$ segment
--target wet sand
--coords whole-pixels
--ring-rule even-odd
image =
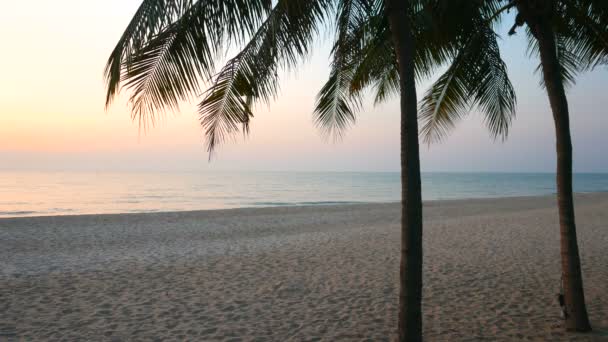
[[[395,337],[399,252],[399,204],[364,204],[339,206],[292,207],[168,213],[67,216],[0,219],[0,340],[51,341],[314,341],[383,341]],[[436,201],[425,203],[424,260],[424,334],[426,341],[519,340],[583,341],[608,341],[608,194],[581,194],[576,197],[578,230],[588,309],[594,330],[592,334],[564,333],[555,296],[559,289],[560,274],[557,214],[553,197]]]

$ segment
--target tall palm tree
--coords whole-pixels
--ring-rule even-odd
[[[341,15],[338,21],[340,30],[332,51],[333,59],[330,77],[319,94],[315,112],[318,125],[331,134],[340,135],[344,128],[355,122],[355,113],[359,108],[361,91],[371,86],[375,91],[375,102],[380,103],[396,95],[400,95],[401,105],[402,197],[402,203],[421,203],[420,186],[418,131],[418,119],[402,116],[416,110],[412,102],[416,102],[415,82],[411,85],[404,84],[403,56],[414,61],[405,73],[419,80],[428,78],[438,66],[448,64],[449,68],[439,79],[422,102],[423,133],[442,135],[457,108],[451,104],[461,100],[469,108],[477,106],[485,116],[485,121],[493,136],[505,138],[515,112],[515,94],[507,74],[506,66],[501,58],[496,35],[484,19],[501,10],[498,6],[481,6],[468,0],[428,1],[416,11],[409,21],[394,22],[385,12],[366,14],[365,18],[351,18],[350,23],[344,23]],[[400,274],[399,336],[402,338],[412,331],[421,331],[420,305],[422,284],[422,233],[421,206],[402,206],[402,252]],[[407,26],[415,28],[411,34],[395,35],[395,29],[404,30]],[[398,44],[416,47],[404,50],[400,55]]]
[[[503,5],[486,20],[490,25],[508,10],[513,9],[517,11],[516,21],[508,34],[514,34],[518,26],[526,25],[530,51],[540,56],[543,83],[548,95],[556,128],[557,172],[557,195],[559,212],[562,279],[566,309],[566,330],[583,332],[591,330],[585,303],[574,212],[572,182],[572,147],[569,123],[569,112],[565,86],[573,82],[577,73],[593,68],[601,64],[608,64],[608,0],[499,0],[485,2],[495,8],[499,4]],[[423,131],[428,140],[440,138],[469,105],[467,101],[468,91],[458,91],[461,87],[451,87],[456,93],[454,97],[443,85],[453,79],[458,71],[454,69],[446,72],[432,87],[422,103],[421,115],[425,122]]]
[[[591,330],[586,307],[576,230],[572,184],[572,146],[569,119],[569,110],[564,83],[572,81],[575,73],[583,69],[592,67],[603,61],[608,54],[608,4],[605,0],[582,1],[534,0],[536,1],[518,1],[514,4],[518,12],[515,25],[511,32],[513,34],[516,26],[526,25],[529,39],[533,48],[540,56],[542,74],[545,88],[547,92],[554,119],[556,135],[557,169],[557,196],[559,212],[562,275],[566,308],[566,329],[583,332]]]
[[[198,108],[210,155],[222,141],[239,132],[248,133],[254,102],[268,102],[278,93],[279,71],[295,67],[310,52],[312,44],[323,28],[336,27],[331,75],[320,92],[315,110],[315,121],[327,134],[338,136],[354,121],[365,88],[376,87],[376,101],[384,101],[391,92],[399,92],[401,102],[402,224],[399,311],[399,337],[401,341],[420,341],[422,337],[422,212],[416,90],[416,80],[428,76],[437,66],[466,58],[460,51],[472,44],[488,47],[489,52],[478,57],[479,64],[493,66],[493,74],[483,77],[467,71],[462,61],[454,84],[471,84],[483,80],[489,86],[478,87],[474,103],[481,105],[487,114],[487,121],[495,134],[505,134],[513,112],[514,96],[502,61],[494,55],[498,52],[495,35],[486,29],[482,35],[472,34],[481,27],[482,14],[477,6],[467,6],[465,0],[144,0],[111,55],[106,68],[108,106],[123,86],[131,91],[132,116],[143,126],[154,122],[157,114],[178,108],[179,103],[200,94],[201,84],[210,84]],[[235,46],[239,52],[217,71],[216,58]],[[451,15],[458,8],[470,21],[453,20]],[[473,44],[467,37],[475,37]]]

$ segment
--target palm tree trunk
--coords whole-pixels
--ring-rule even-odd
[[[584,295],[582,276],[576,231],[572,184],[572,148],[569,121],[569,113],[567,100],[562,80],[560,74],[555,37],[549,25],[541,22],[535,29],[535,35],[538,41],[544,81],[552,110],[555,124],[556,134],[557,166],[557,194],[560,226],[562,279],[564,288],[565,301],[567,313],[566,318],[566,329],[570,331],[590,331],[591,327],[588,318]]]
[[[421,311],[422,289],[422,210],[417,111],[416,88],[414,74],[414,62],[415,48],[408,15],[409,1],[405,0],[388,0],[386,8],[399,68],[400,79],[401,141],[401,177],[402,195],[400,284],[399,299],[399,319],[398,323],[399,341],[422,341],[422,318]]]

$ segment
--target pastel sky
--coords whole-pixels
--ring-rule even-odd
[[[216,158],[210,164],[203,143],[203,136],[193,104],[184,104],[180,113],[167,115],[161,123],[144,134],[139,134],[137,124],[131,121],[125,94],[106,112],[104,108],[104,86],[102,74],[107,57],[140,2],[136,0],[83,1],[79,0],[6,1],[0,14],[0,34],[3,38],[0,68],[0,169],[103,170],[246,170],[397,171],[399,167],[399,117],[396,99],[375,108],[369,102],[359,116],[356,124],[339,143],[326,143],[313,125],[311,114],[317,92],[328,74],[328,43],[320,43],[311,57],[297,71],[286,73],[279,98],[269,106],[257,107],[249,139],[239,138],[221,148]],[[539,75],[533,72],[539,62],[526,56],[524,36],[507,37],[505,28],[501,48],[518,95],[517,117],[507,142],[494,142],[484,128],[481,117],[473,112],[443,143],[422,147],[422,171],[552,171],[554,167],[554,129],[546,95],[538,85]],[[569,96],[575,156],[575,172],[608,172],[607,136],[608,122],[608,72],[605,68],[579,77],[577,85],[569,90]],[[419,88],[420,94],[425,90],[423,83]]]

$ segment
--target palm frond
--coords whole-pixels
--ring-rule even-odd
[[[476,107],[483,112],[485,123],[493,136],[505,138],[508,133],[508,129],[515,114],[515,107],[516,99],[514,91],[507,74],[506,66],[501,58],[496,35],[487,23],[480,23],[477,28],[477,33],[470,36],[446,72],[434,83],[420,102],[419,116],[422,121],[421,134],[428,143],[440,140],[454,127],[456,121],[467,115],[471,108]]]
[[[192,4],[192,0],[143,0],[111,54],[107,62],[104,72],[107,85],[106,106],[108,106],[120,88],[121,77],[124,61],[134,54],[134,52],[139,50],[144,43],[160,32],[160,30],[181,16]]]
[[[569,1],[563,2],[559,10],[559,15],[557,16],[556,35],[561,40],[562,48],[578,60],[582,69],[590,69],[604,62],[608,56],[608,1],[584,0],[582,1]]]
[[[202,78],[211,78],[214,68],[215,46],[220,43],[220,37],[207,34],[204,24],[211,13],[209,7],[202,3],[198,3],[175,22],[154,37],[132,57],[123,70],[123,80],[127,89],[131,90],[130,102],[132,106],[132,115],[134,119],[138,118],[140,125],[145,128],[149,121],[154,123],[155,113],[162,112],[167,109],[176,110],[180,101],[186,100],[200,93],[199,85]]]
[[[466,0],[435,0],[418,2],[412,14],[413,30],[416,48],[415,63],[415,77],[417,82],[421,82],[429,78],[441,66],[454,59],[462,43],[462,37],[468,37],[474,29],[468,21],[463,22],[460,17],[480,17],[479,4]],[[396,61],[389,29],[386,17],[381,14],[375,18],[371,17],[367,35],[356,72],[353,78],[352,90],[358,92],[369,86],[373,86],[375,90],[375,103],[377,104],[399,94],[399,81]],[[489,13],[497,7],[494,1],[488,1],[492,6],[485,10]]]
[[[388,67],[384,69],[382,73],[378,74],[378,76],[374,85],[375,93],[374,100],[374,104],[377,105],[384,102],[393,97],[398,95],[400,91],[400,79],[397,66],[395,65],[392,67]]]
[[[355,111],[360,107],[360,98],[350,91],[356,60],[360,56],[362,41],[365,34],[364,27],[375,9],[373,0],[344,0],[339,3],[337,11],[337,30],[336,39],[332,51],[332,59],[330,77],[317,96],[317,100],[314,112],[315,123],[323,132],[325,136],[339,139],[347,128],[355,122]]]
[[[214,58],[232,43],[243,41],[252,32],[256,29],[269,10],[272,0],[186,0],[158,1],[146,0],[140,8],[111,56],[106,69],[108,80],[108,104],[122,82],[132,93],[130,100],[132,107],[132,116],[139,119],[140,125],[146,126],[149,121],[154,122],[156,113],[177,108],[178,103],[200,93],[199,85],[202,79],[210,79],[215,72]]]
[[[331,0],[279,0],[247,44],[234,58],[230,59],[217,75],[212,86],[206,91],[204,100],[199,104],[200,120],[207,138],[207,149],[211,154],[217,146],[239,130],[239,124],[243,125],[246,134],[252,113],[251,106],[256,101],[269,101],[278,92],[278,70],[295,67],[310,51],[311,45],[332,4]]]
[[[354,94],[360,94],[368,87],[374,87],[376,90],[376,99],[384,99],[390,96],[390,88],[386,82],[390,78],[386,75],[394,75],[397,71],[396,58],[393,47],[388,22],[385,16],[379,13],[370,18],[366,26],[362,25],[356,30],[366,32],[362,40],[360,50],[353,60],[356,64],[350,87],[350,92]]]

